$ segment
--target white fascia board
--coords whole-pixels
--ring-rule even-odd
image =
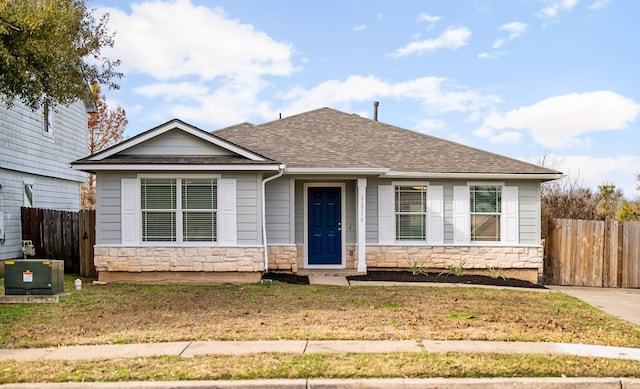
[[[317,174],[346,174],[375,175],[379,175],[387,173],[389,169],[377,168],[310,168],[305,168],[287,167],[285,171],[286,174],[308,174],[312,175]]]
[[[71,167],[77,170],[93,172],[94,171],[169,171],[167,170],[176,171],[276,171],[280,170],[280,165],[209,165],[197,164],[191,165],[169,164],[138,164],[134,165],[130,164],[75,164]]]
[[[192,135],[244,157],[250,160],[257,161],[264,161],[264,158],[223,140],[215,136],[204,131],[176,121],[171,121],[165,125],[143,134],[128,141],[125,141],[103,152],[98,152],[88,159],[91,160],[100,160],[119,153],[149,140],[166,132],[177,128]]]
[[[416,172],[403,172],[389,171],[379,176],[385,178],[412,178],[435,179],[452,179],[475,180],[494,180],[498,179],[503,180],[517,180],[524,179],[547,180],[554,180],[564,178],[565,174],[544,174],[538,173],[530,174],[524,173],[520,174],[514,173],[438,173]]]

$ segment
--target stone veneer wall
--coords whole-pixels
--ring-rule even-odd
[[[465,259],[465,268],[478,269],[484,269],[488,267],[511,269],[540,269],[543,265],[543,248],[539,246],[523,246],[513,247],[491,246],[367,246],[366,251],[367,261],[367,267],[376,268],[410,268],[410,261],[426,268],[445,268],[451,265],[457,265]]]
[[[304,269],[304,245],[289,246],[268,246],[269,262],[269,270],[279,270],[296,272],[300,269]],[[355,245],[346,245],[346,269],[357,269],[357,249]]]
[[[104,247],[96,246],[94,253],[94,263],[98,272],[190,272],[260,272],[264,270],[263,247],[122,247]]]

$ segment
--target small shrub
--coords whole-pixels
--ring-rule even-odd
[[[426,272],[424,268],[424,265],[416,261],[411,259],[407,259],[407,262],[409,266],[410,272],[411,270],[412,275],[417,276],[417,275],[426,274]]]
[[[465,271],[464,267],[466,263],[466,259],[459,261],[458,264],[454,265],[448,265],[446,269],[439,273],[439,276],[446,274],[447,275],[461,276],[463,275]]]
[[[487,270],[489,272],[489,276],[494,279],[501,278],[506,281],[506,273],[505,269],[500,268],[496,268],[490,267],[488,265]]]

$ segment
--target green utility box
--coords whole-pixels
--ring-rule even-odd
[[[5,295],[53,295],[64,291],[64,261],[60,260],[36,259],[5,260]]]

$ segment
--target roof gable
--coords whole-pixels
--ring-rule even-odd
[[[147,155],[180,156],[196,155],[203,156],[235,156],[252,161],[268,161],[265,157],[200,129],[185,123],[177,119],[174,119],[90,156],[84,160],[89,161],[101,161],[118,156]]]

